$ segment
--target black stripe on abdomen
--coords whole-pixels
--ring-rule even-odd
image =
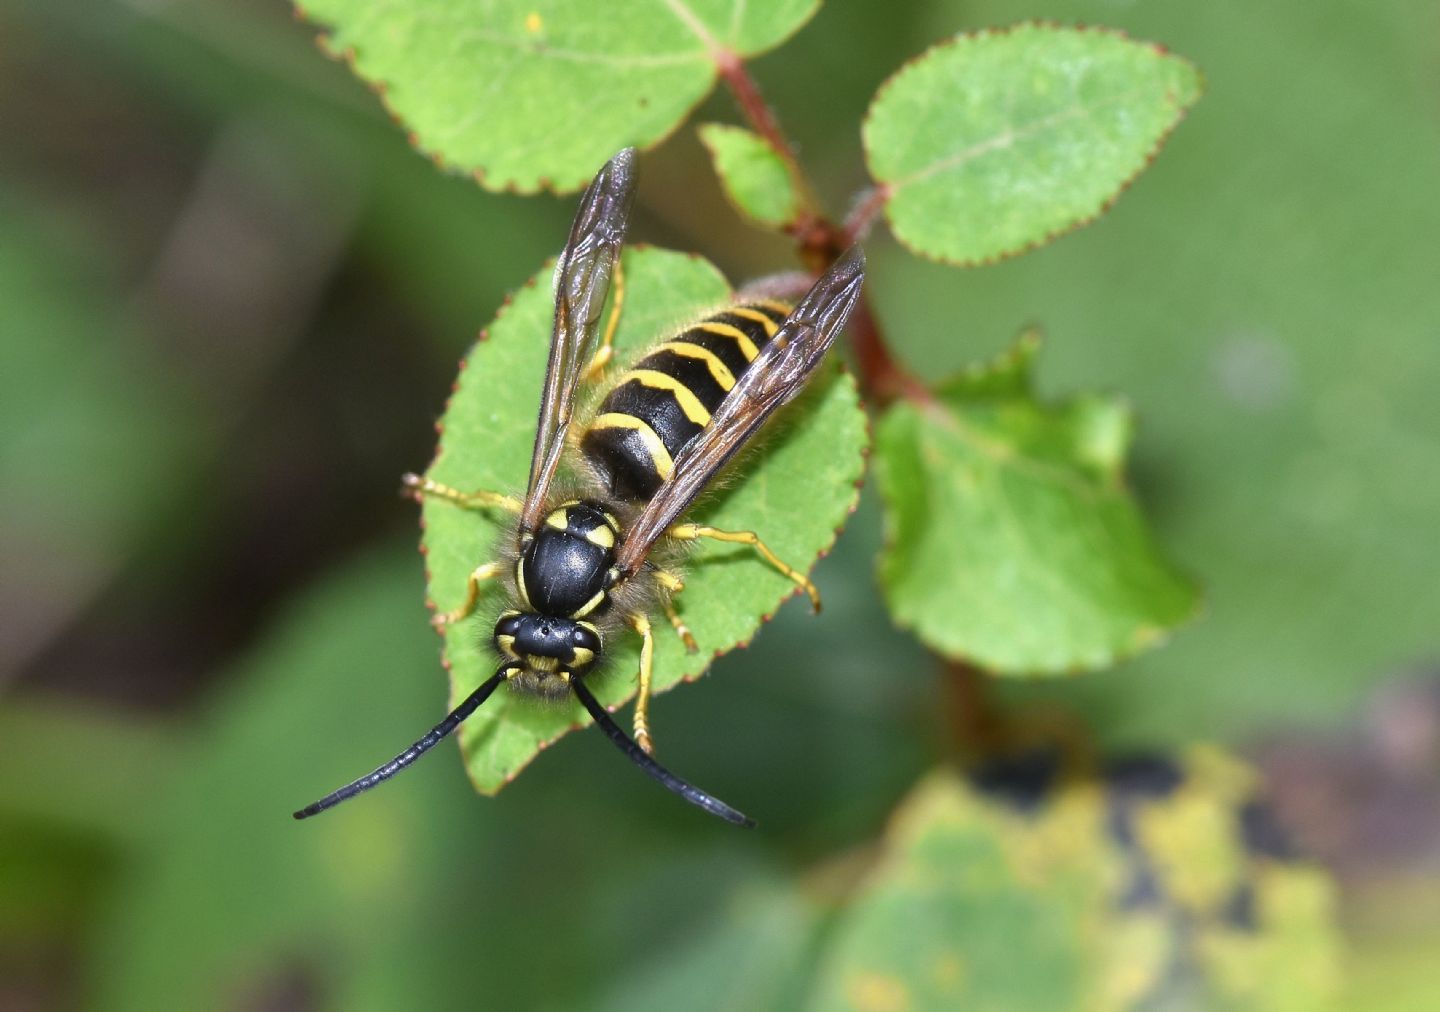
[[[673,462],[703,430],[717,408],[779,326],[786,314],[778,303],[739,306],[700,321],[644,357],[622,375],[604,399],[581,440],[581,450],[613,495],[632,500],[647,500],[673,472]]]
[[[623,500],[638,501],[648,500],[658,489],[665,479],[656,464],[649,447],[639,431],[634,429],[608,426],[598,427],[591,425],[582,438],[581,449],[600,479],[611,494]]]
[[[645,422],[656,434],[674,459],[685,445],[701,432],[708,417],[698,422],[689,418],[683,409],[675,392],[646,385],[638,379],[632,379],[621,384],[608,395],[601,408],[601,413],[618,413],[632,416]]]

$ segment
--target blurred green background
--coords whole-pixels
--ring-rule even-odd
[[[710,823],[626,768],[596,734],[570,736],[495,800],[476,798],[448,746],[388,790],[303,827],[288,811],[388,756],[435,720],[446,695],[437,639],[427,627],[413,506],[396,496],[398,474],[425,466],[456,361],[502,298],[560,244],[572,202],[488,194],[417,157],[365,87],[314,48],[315,31],[279,2],[22,0],[0,8],[0,975],[0,1009],[791,1008],[801,1001],[834,895],[913,784],[954,750],[953,686],[913,641],[890,628],[872,584],[880,517],[869,497],[816,577],[827,603],[818,620],[796,603],[701,683],[656,701],[668,763],[762,820],[752,835]],[[1164,648],[1115,671],[1070,682],[1007,686],[1002,703],[1020,721],[1056,718],[1112,759],[1214,740],[1249,757],[1284,831],[1337,875],[1350,1008],[1417,1008],[1440,984],[1431,956],[1440,939],[1440,399],[1440,8],[1420,0],[1281,2],[1243,8],[1115,1],[874,4],[833,0],[796,38],[752,67],[835,209],[864,181],[857,125],[876,86],[907,58],[956,31],[1036,17],[1110,25],[1170,47],[1204,69],[1209,91],[1150,169],[1101,221],[1023,258],[970,272],[919,262],[876,231],[871,292],[899,355],[929,376],[993,354],[1031,320],[1048,332],[1040,379],[1048,392],[1109,388],[1134,399],[1141,423],[1133,480],[1165,546],[1208,586],[1209,613]],[[637,236],[708,256],[738,279],[793,266],[785,244],[736,220],[689,125],[644,159]],[[729,98],[717,94],[697,118],[737,121]]]

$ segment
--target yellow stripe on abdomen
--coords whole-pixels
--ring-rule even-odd
[[[687,418],[696,425],[705,426],[712,416],[695,394],[677,378],[653,369],[636,369],[623,374],[616,383],[616,388],[633,379],[648,388],[666,391],[673,395]]]
[[[731,325],[713,321],[703,321],[692,328],[707,333],[728,338],[735,341],[747,362],[753,361],[758,353],[758,349],[749,336],[739,329]]]
[[[724,391],[729,391],[735,384],[735,377],[729,369],[716,355],[705,348],[689,342],[676,340],[665,342],[655,347],[653,352],[669,351],[682,356],[703,361],[706,365],[711,375]]]
[[[668,480],[674,470],[674,462],[669,452],[656,432],[644,421],[631,415],[611,412],[599,415],[589,427],[591,431],[611,429],[633,430],[640,438],[655,469],[662,479]]]

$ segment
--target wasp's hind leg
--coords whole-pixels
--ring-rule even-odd
[[[628,615],[626,620],[642,638],[638,684],[633,723],[635,741],[646,754],[653,754],[653,745],[648,724],[648,711],[653,675],[653,636],[651,626],[646,616],[640,613]]]
[[[477,567],[468,577],[466,598],[460,606],[447,612],[439,612],[432,617],[431,624],[436,628],[441,630],[468,617],[474,613],[482,588],[482,584],[494,578],[503,571],[503,565],[498,562],[489,562]]]
[[[623,262],[618,256],[615,261],[611,289],[613,298],[609,315],[599,345],[581,377],[583,382],[593,382],[598,378],[613,357],[613,343],[623,309],[625,293]]]
[[[818,613],[822,607],[818,590],[806,575],[785,563],[752,531],[727,531],[699,524],[681,524],[667,530],[667,535],[678,540],[698,540],[702,538],[731,543],[751,545],[765,561],[805,591],[811,601],[814,611]]]
[[[656,578],[669,596],[664,600],[663,607],[667,618],[690,654],[698,651],[698,646],[690,631],[675,609],[672,598],[684,589],[683,579],[667,570],[656,570]]]
[[[441,499],[466,509],[479,510],[498,508],[514,513],[520,513],[523,503],[514,497],[486,490],[463,492],[413,473],[402,475],[402,483],[405,489],[418,500],[428,497]]]

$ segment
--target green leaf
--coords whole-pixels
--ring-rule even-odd
[[[743,128],[719,124],[705,124],[698,128],[700,138],[710,152],[715,169],[727,196],[737,209],[761,225],[778,229],[794,221],[800,210],[800,198],[790,171],[780,154],[761,136]]]
[[[1335,922],[1333,881],[1318,868],[1263,852],[1246,834],[1255,817],[1253,774],[1217,749],[1196,748],[1178,762],[1152,761],[1117,767],[1098,780],[1071,774],[1034,798],[1033,768],[1015,766],[1026,802],[1023,807],[976,791],[951,773],[933,774],[902,803],[886,836],[882,857],[839,915],[830,943],[820,956],[812,1009],[1067,1008],[1128,1009],[1139,1007],[1328,1008],[1338,993],[1339,936]],[[993,769],[985,779],[1005,794],[1004,773]]]
[[[1190,63],[1154,45],[1135,42],[1113,31],[1026,23],[1007,30],[960,35],[927,51],[891,77],[875,96],[864,124],[863,139],[871,173],[891,193],[885,210],[897,238],[917,254],[967,266],[1015,254],[1097,217],[1155,155],[1161,143],[1201,94],[1202,78]]]
[[[411,771],[406,781],[312,822],[296,823],[287,814],[299,804],[375,765],[378,742],[389,754],[434,718],[437,700],[425,700],[403,673],[422,669],[428,651],[413,556],[392,548],[354,560],[284,609],[255,650],[223,678],[224,690],[187,717],[185,752],[131,809],[139,861],[125,864],[95,928],[95,1006],[102,1008],[215,1008],[283,984],[287,974],[312,977],[324,965],[337,1006],[362,1007],[352,999],[398,971],[374,957],[394,940],[423,930],[433,919],[433,903],[450,891],[433,880],[449,833],[436,833],[434,814],[445,809],[450,830],[468,814],[454,811],[456,779]],[[141,778],[149,771],[132,763],[122,771]]]
[[[815,938],[824,923],[819,909],[794,883],[768,880],[762,873],[753,873],[744,890],[705,916],[704,928],[693,935],[666,939],[666,946],[650,950],[649,957],[627,976],[605,981],[605,996],[591,1007],[593,1012],[665,1012],[681,1008],[691,1012],[727,1012],[794,1008],[793,995],[807,979]]]
[[[1198,610],[1198,591],[1162,558],[1124,482],[1123,463],[1134,423],[1124,402],[1112,397],[1086,394],[1052,407],[1035,400],[1029,374],[1039,340],[1031,333],[999,360],[942,385],[931,404],[897,403],[879,423],[876,442],[876,476],[888,509],[887,547],[881,560],[881,578],[894,616],[936,650],[1004,674],[1053,674],[1099,668],[1155,643]]]
[[[1069,832],[1028,827],[1021,817],[976,796],[951,774],[926,780],[902,805],[885,840],[885,855],[840,917],[830,945],[821,957],[811,1009],[820,1010],[983,1008],[1079,1008],[1088,973],[1095,972],[1092,952],[1099,926],[1086,923],[1105,906],[1107,885],[1114,880],[1114,858],[1103,843],[1103,809],[1092,800],[1049,815]]]
[[[694,518],[724,529],[754,529],[780,557],[805,570],[830,544],[856,501],[867,428],[852,381],[836,369],[817,379],[812,390],[779,418],[781,430],[740,464],[743,477],[693,511]],[[550,332],[550,270],[545,268],[513,298],[468,357],[443,420],[440,447],[428,477],[461,490],[487,488],[523,495]],[[677,606],[701,648],[690,655],[662,619],[656,626],[655,691],[701,675],[714,657],[750,640],[760,624],[796,588],[745,547],[701,542],[692,554]],[[730,298],[729,287],[713,266],[697,257],[655,249],[630,249],[624,255],[625,304],[616,340],[617,362]],[[502,692],[462,725],[461,739],[471,777],[481,792],[496,792],[544,747],[587,720],[578,704],[544,704]],[[451,609],[463,601],[468,573],[495,555],[508,528],[503,519],[429,500],[423,509],[430,599],[438,609]],[[500,597],[494,587],[478,615],[447,630],[445,654],[451,672],[452,700],[457,702],[493,673],[496,663],[487,645]],[[608,672],[590,677],[602,702],[613,707],[633,695],[639,639],[626,633],[607,645]]]
[[[446,167],[472,173],[487,188],[533,192],[543,187],[564,190],[581,187],[607,158],[624,145],[652,146],[673,131],[716,83],[718,55],[754,56],[776,46],[801,27],[818,7],[818,0],[785,0],[762,4],[733,0],[671,0],[655,5],[595,4],[571,0],[497,0],[480,8],[464,0],[436,0],[420,5],[391,0],[306,0],[302,12],[331,29],[327,47],[344,57],[381,95],[392,115],[411,132],[415,145]]]
[[[1335,882],[1318,867],[1296,859],[1257,794],[1255,771],[1226,753],[1209,745],[1188,748],[1178,763],[1145,761],[1111,773],[1106,790],[1110,829],[1125,858],[1125,883],[1117,922],[1140,932],[1147,923],[1168,935],[1167,955],[1173,969],[1146,989],[1151,997],[1199,1007],[1274,1009],[1325,1009],[1334,1007],[1341,985]],[[1128,977],[1121,952],[1110,949],[1120,981]]]

